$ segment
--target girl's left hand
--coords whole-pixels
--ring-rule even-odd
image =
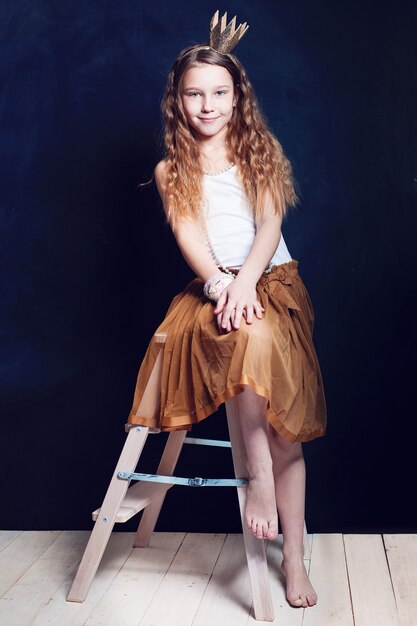
[[[221,294],[214,312],[217,317],[217,323],[221,332],[229,332],[233,329],[239,329],[242,317],[242,315],[245,319],[247,324],[252,324],[254,315],[261,320],[264,310],[257,297],[255,285],[244,283],[237,278],[225,288]]]

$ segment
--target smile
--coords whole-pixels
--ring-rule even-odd
[[[218,117],[214,118],[199,118],[200,121],[204,123],[212,123],[216,121],[216,120],[220,118]]]

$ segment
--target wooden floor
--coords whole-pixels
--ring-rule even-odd
[[[80,604],[66,602],[66,597],[88,537],[88,532],[34,532],[0,531],[0,625],[5,626],[21,626],[32,624],[39,626],[137,626],[243,626],[249,624],[267,624],[253,620],[250,603],[251,594],[241,535],[166,533],[155,533],[149,549],[132,549],[133,533],[114,533],[86,601]],[[281,570],[281,539],[268,545],[270,577],[275,607],[275,624],[287,626],[417,626],[417,535],[368,535],[316,534],[309,536],[313,553],[306,565],[319,597],[317,606],[305,609],[291,608],[285,600]]]

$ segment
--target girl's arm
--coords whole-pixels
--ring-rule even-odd
[[[200,277],[204,282],[211,276],[219,271],[204,243],[202,233],[197,223],[189,219],[182,219],[177,222],[172,230],[182,254],[188,264],[198,277]],[[165,164],[162,160],[155,168],[155,181],[165,209],[165,185],[164,181],[165,171]]]
[[[214,311],[220,331],[229,332],[234,328],[238,330],[243,313],[248,324],[252,324],[254,314],[261,319],[263,312],[263,308],[257,299],[256,284],[272,257],[278,245],[281,233],[281,218],[266,209],[265,216],[257,225],[257,231],[249,254],[235,279],[222,293]],[[178,220],[172,230],[184,258],[193,271],[204,281],[219,271],[204,243],[202,232],[197,223],[188,219]],[[165,193],[165,164],[163,160],[155,167],[155,177],[156,183],[166,212]]]
[[[214,274],[218,273],[219,269],[214,262],[211,255],[205,246],[200,229],[196,223],[190,220],[182,219],[184,220],[178,220],[175,226],[172,230],[182,254],[184,258],[193,271],[205,282]]]
[[[239,277],[248,282],[256,284],[269,263],[277,248],[281,237],[281,229],[282,219],[280,215],[268,214],[257,226],[257,231],[250,251],[239,272]]]
[[[280,241],[282,217],[274,213],[269,206],[265,212],[264,218],[257,223],[257,231],[249,254],[234,281],[223,290],[214,312],[217,316],[219,327],[226,332],[234,328],[238,330],[243,314],[248,324],[252,324],[254,315],[261,320],[263,310],[256,293],[256,285],[263,272],[268,265]]]

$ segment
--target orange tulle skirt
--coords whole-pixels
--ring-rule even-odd
[[[267,400],[267,418],[274,429],[288,441],[308,441],[324,435],[326,430],[327,414],[321,371],[313,343],[314,312],[310,297],[298,272],[298,261],[294,259],[289,262],[275,266],[270,274],[263,274],[257,285],[258,298],[265,310],[263,318],[254,320],[250,326],[242,319],[241,327],[226,334],[219,333],[213,305],[203,294],[203,281],[197,278],[190,282],[184,290],[174,298],[162,323],[154,333],[167,333],[163,356],[159,414],[154,420],[137,414],[142,395],[161,346],[152,338],[139,370],[132,408],[128,418],[129,423],[147,426],[165,431],[187,429],[216,411],[220,404],[244,390],[246,384]]]

